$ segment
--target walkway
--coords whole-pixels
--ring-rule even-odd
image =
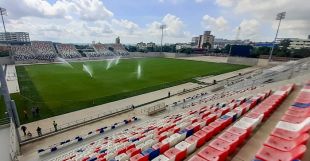
[[[7,65],[6,75],[6,79],[9,92],[10,93],[16,93],[20,92],[18,81],[17,75],[16,72],[15,65]]]
[[[10,141],[9,136],[9,127],[4,127],[6,128],[0,128],[0,151],[1,161],[11,161],[10,157],[10,153],[9,146],[10,148],[9,139]]]

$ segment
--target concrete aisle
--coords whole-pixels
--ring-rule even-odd
[[[10,148],[9,139],[9,127],[5,127],[7,128],[0,128],[0,154],[1,158],[0,160],[3,161],[11,161],[9,151],[10,153],[9,146]]]

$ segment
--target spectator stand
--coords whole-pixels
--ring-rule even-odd
[[[56,48],[58,51],[58,52],[63,58],[68,59],[73,59],[80,58],[82,57],[73,44],[56,44]]]

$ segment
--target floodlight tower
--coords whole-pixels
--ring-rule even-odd
[[[164,28],[165,30],[167,27],[167,25],[163,24],[161,26],[160,24],[161,34],[161,54],[163,51],[162,45],[163,39]]]
[[[11,98],[8,89],[6,79],[6,64],[4,68],[3,69],[2,64],[0,64],[0,73],[1,91],[2,96],[3,94],[5,105],[6,105],[6,109],[9,117],[13,120],[17,128],[18,126],[19,128],[20,122],[18,116],[17,109],[16,111],[16,106],[14,100],[11,100]],[[7,40],[7,34],[5,25],[3,16],[7,14],[6,9],[1,7],[0,8],[0,13],[2,20],[4,31],[4,38],[8,47],[9,47],[9,44]]]
[[[2,16],[7,15],[7,12],[5,8],[0,7],[0,13],[2,21],[4,32],[4,39],[8,48],[9,48],[9,56],[11,59],[12,54],[11,56],[12,51],[11,53],[11,48],[9,43],[7,39],[7,33],[5,24],[4,17]]]
[[[5,8],[0,7],[0,13],[2,21],[4,32],[4,38],[7,45],[8,47],[9,45],[7,39],[7,33],[5,24],[4,19],[4,17],[2,16],[7,15],[7,12]]]
[[[278,27],[276,32],[275,39],[274,39],[272,47],[270,52],[269,59],[269,63],[271,60],[272,56],[275,45],[277,38],[280,26],[282,19],[285,19],[286,13],[287,12],[281,12],[277,14],[276,19],[277,20],[279,20]]]

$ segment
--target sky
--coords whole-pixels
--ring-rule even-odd
[[[277,12],[287,11],[286,18],[282,21],[278,37],[305,38],[310,34],[310,0],[0,0],[0,6],[7,9],[7,14],[4,18],[8,31],[13,32],[22,31],[30,33],[31,40],[45,40],[66,43],[89,43],[93,41],[105,43],[109,43],[114,42],[115,38],[119,36],[123,44],[134,44],[142,41],[159,43],[161,34],[159,27],[162,23],[168,26],[164,31],[164,43],[190,42],[192,37],[201,34],[206,30],[210,30],[213,35],[217,38],[236,39],[237,32],[237,28],[240,27],[239,39],[249,39],[252,41],[273,41],[278,23],[275,19]],[[2,24],[0,31],[2,31]]]

